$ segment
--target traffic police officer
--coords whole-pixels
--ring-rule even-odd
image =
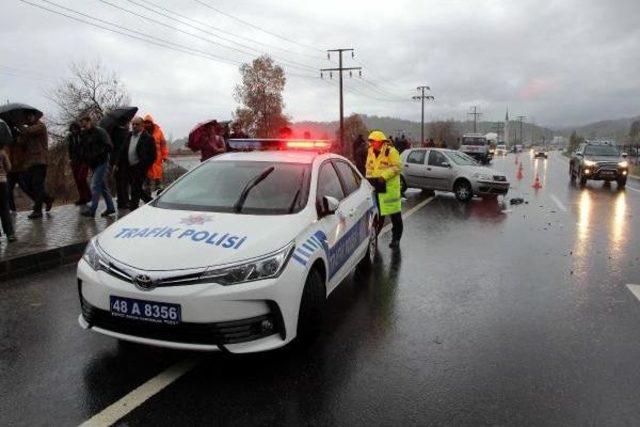
[[[372,131],[368,138],[369,146],[366,163],[366,176],[376,190],[381,219],[378,224],[378,233],[385,222],[385,216],[390,216],[392,224],[392,240],[389,247],[398,248],[403,229],[403,223],[401,213],[401,184],[400,180],[401,164],[399,153],[390,143],[382,131]]]

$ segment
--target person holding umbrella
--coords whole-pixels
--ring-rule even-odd
[[[128,138],[130,131],[130,122],[138,111],[138,107],[132,106],[120,107],[110,111],[100,120],[98,126],[107,131],[113,145],[113,152],[110,158],[110,165],[113,170],[115,179],[117,199],[117,206],[118,210],[128,209],[130,200],[129,187],[129,178],[126,168],[119,168],[118,163],[124,146]]]
[[[187,146],[193,151],[201,151],[201,162],[203,162],[210,158],[223,153],[226,151],[226,145],[224,140],[220,133],[222,132],[222,128],[216,120],[212,120],[198,125],[190,132]]]
[[[40,116],[35,111],[28,111],[26,114],[26,125],[19,129],[20,133],[19,142],[25,149],[25,164],[27,185],[34,198],[33,212],[27,218],[34,219],[42,218],[42,208],[44,203],[47,213],[51,210],[54,199],[46,191],[45,186],[48,158],[48,135],[46,125],[40,120]]]

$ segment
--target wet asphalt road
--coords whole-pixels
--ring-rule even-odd
[[[118,421],[121,425],[232,424],[398,425],[463,424],[550,425],[640,425],[640,302],[625,285],[640,282],[640,183],[630,181],[626,192],[591,182],[584,190],[569,184],[566,160],[555,152],[547,162],[522,155],[524,178],[518,182],[513,155],[495,160],[492,166],[507,173],[514,186],[507,198],[522,195],[528,204],[507,207],[490,200],[459,204],[452,196],[441,194],[406,220],[401,252],[394,255],[385,247],[390,235],[382,237],[379,266],[368,279],[345,281],[330,298],[327,332],[310,348],[239,357],[220,354],[195,354],[140,347],[119,346],[114,340],[81,330],[77,325],[78,304],[73,265],[0,285],[0,425],[69,425],[81,423],[170,366],[190,356],[197,359],[195,368]],[[537,168],[544,187],[536,192],[530,187]],[[407,207],[426,197],[412,191]]]

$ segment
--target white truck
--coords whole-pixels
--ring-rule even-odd
[[[462,136],[459,151],[460,151],[472,157],[481,163],[486,164],[490,163],[492,156],[490,149],[490,145],[487,139],[484,135],[476,133],[467,133]]]

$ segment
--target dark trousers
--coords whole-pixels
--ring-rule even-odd
[[[43,203],[50,200],[50,198],[45,189],[45,184],[47,165],[41,165],[33,165],[27,170],[26,174],[27,185],[33,196],[34,203],[33,208],[33,212],[41,212]]]
[[[8,184],[5,182],[0,182],[0,220],[4,233],[8,236],[14,235],[13,225],[11,219],[9,207],[9,197]]]
[[[392,228],[392,240],[400,240],[403,233],[403,221],[401,212],[399,212],[386,216],[382,216],[378,222],[377,231],[379,234],[382,229],[385,223],[385,218],[390,217],[391,218]]]
[[[387,216],[391,217],[392,229],[392,239],[399,241],[403,233],[403,221],[401,211]],[[377,227],[377,233],[379,234],[384,225],[386,216],[381,216],[378,222]],[[377,192],[375,198],[379,209],[379,200]]]
[[[126,167],[118,167],[118,168],[115,174],[116,188],[117,202],[118,208],[122,208],[124,209],[129,208],[130,204],[130,180],[128,168]]]
[[[28,186],[25,172],[19,172],[9,172],[7,175],[8,199],[9,209],[13,211],[17,211],[14,198],[14,189],[16,185],[30,198],[33,200],[34,198]]]
[[[146,178],[146,169],[137,166],[130,166],[128,169],[129,180],[129,184],[131,188],[131,194],[130,209],[136,209],[138,206],[141,198],[147,204],[151,199],[150,195],[142,189]]]
[[[82,203],[88,203],[91,199],[91,191],[87,182],[89,170],[88,166],[84,164],[71,164],[72,172],[79,196],[79,201]]]

